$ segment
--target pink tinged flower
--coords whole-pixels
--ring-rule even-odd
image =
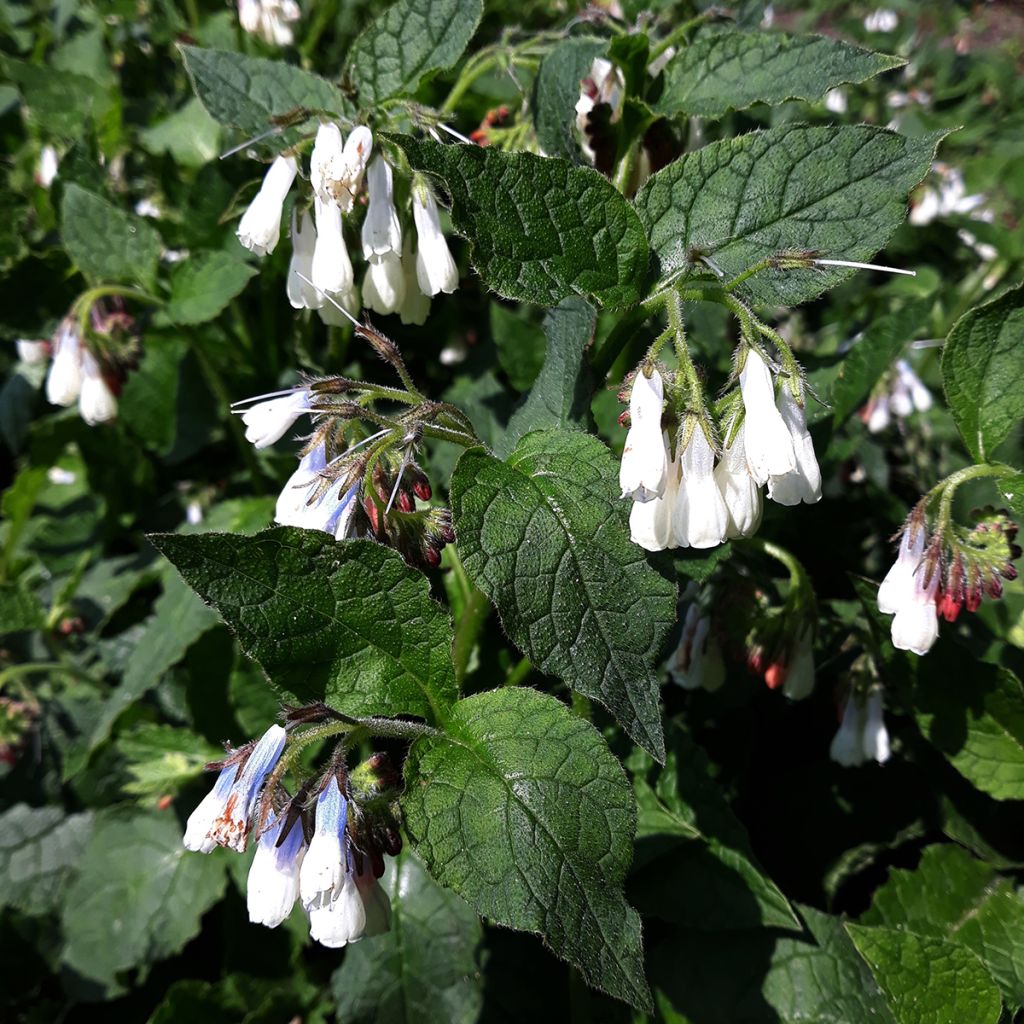
[[[285,395],[257,403],[242,413],[242,419],[246,427],[245,437],[259,450],[277,442],[294,424],[299,417],[310,410],[310,396],[308,390],[303,389],[286,393]]]
[[[441,228],[438,210],[434,196],[425,184],[419,183],[413,190],[413,215],[417,233],[416,273],[420,289],[424,294],[432,297],[441,292],[452,294],[458,285],[458,272]]]
[[[406,283],[400,259],[396,254],[388,254],[368,264],[362,287],[363,303],[366,308],[384,315],[392,314],[400,309],[404,300]]]
[[[696,605],[691,605],[688,611],[681,640],[670,670],[673,681],[682,688],[694,690],[702,688],[709,692],[716,692],[725,681],[726,667],[718,642],[710,633],[710,619],[706,616],[700,616]]]
[[[261,0],[238,0],[238,10],[240,26],[249,34],[255,34],[259,31],[262,14],[262,5]]]
[[[889,734],[884,721],[882,694],[880,690],[875,690],[868,696],[864,717],[864,724],[862,736],[862,748],[865,759],[873,760],[880,764],[884,764],[889,760],[891,753]]]
[[[401,262],[403,272],[404,298],[398,309],[398,313],[403,324],[420,326],[424,324],[428,317],[432,298],[420,289],[417,271],[418,259],[413,251],[411,238],[405,237]]]
[[[259,191],[241,218],[237,231],[238,239],[243,246],[261,257],[274,251],[279,239],[283,205],[298,170],[297,162],[293,156],[278,156],[272,164]]]
[[[339,206],[333,201],[324,202],[318,197],[313,200],[316,226],[316,236],[311,267],[311,279],[315,288],[324,293],[334,296],[346,295],[354,285],[353,268],[346,248],[343,235],[342,212]]]
[[[629,519],[631,540],[648,551],[658,551],[675,546],[673,526],[673,515],[679,492],[680,480],[680,460],[679,455],[668,465],[664,489],[661,496],[648,501],[634,500]]]
[[[813,650],[813,630],[807,626],[797,639],[791,654],[783,689],[785,696],[792,700],[800,700],[809,696],[813,691],[815,680],[815,668]]]
[[[78,402],[80,415],[87,424],[92,426],[115,419],[118,411],[118,401],[105,379],[101,368],[94,356],[87,350],[82,351],[82,382]]]
[[[778,411],[789,432],[795,461],[794,468],[785,474],[770,474],[768,481],[768,497],[780,504],[790,506],[802,503],[815,503],[821,499],[821,474],[814,451],[812,438],[807,430],[804,411],[792,394],[788,386],[782,386],[777,401]]]
[[[348,803],[340,788],[336,778],[332,776],[318,797],[314,822],[314,833],[300,871],[300,895],[303,906],[310,911],[327,908],[338,898],[349,879],[348,864],[348,846],[346,834]]]
[[[897,558],[880,585],[877,597],[879,611],[885,614],[895,614],[901,608],[913,601],[916,589],[915,580],[915,573],[921,564],[926,540],[925,531],[922,526],[911,524],[903,532]]]
[[[17,354],[20,361],[29,365],[43,364],[48,360],[50,352],[50,346],[49,342],[23,339],[17,339],[16,344]]]
[[[46,387],[47,400],[52,404],[68,407],[78,400],[82,386],[82,359],[83,351],[77,325],[70,319],[64,322],[58,330],[54,340],[54,357],[47,376]]]
[[[840,726],[830,745],[829,755],[832,760],[845,767],[857,766],[865,761],[862,738],[864,714],[862,706],[853,694],[851,694],[844,710]]]
[[[368,207],[362,226],[361,237],[364,258],[372,263],[388,256],[399,257],[402,249],[402,234],[393,197],[393,181],[391,167],[383,157],[379,155],[370,163],[367,173]]]
[[[648,378],[642,370],[636,374],[630,396],[630,426],[626,438],[620,468],[619,481],[622,497],[631,497],[634,501],[647,502],[663,495],[668,477],[668,453],[661,426],[663,399],[663,381],[656,368]]]
[[[253,748],[229,794],[223,808],[210,829],[208,837],[218,844],[240,852],[244,852],[258,798],[264,782],[277,763],[286,743],[286,730],[281,726],[273,725],[263,735]]]
[[[797,465],[791,434],[775,403],[775,391],[770,371],[759,352],[749,349],[740,376],[740,386],[745,412],[745,451],[750,472],[758,484],[766,483],[770,476],[782,476],[794,470]]]
[[[762,517],[763,503],[760,487],[751,475],[747,465],[745,446],[746,425],[742,424],[737,432],[730,446],[724,450],[722,457],[714,472],[716,482],[725,504],[728,517],[727,538],[751,537],[757,531]]]
[[[714,452],[702,428],[696,425],[681,457],[681,483],[673,514],[673,528],[676,545],[701,549],[713,547],[724,541],[728,528],[728,514],[725,502],[714,478]]]
[[[240,769],[238,764],[234,763],[228,765],[221,770],[212,790],[204,798],[188,818],[183,839],[184,848],[194,852],[209,853],[218,845],[211,835],[214,825],[224,812]]]
[[[282,838],[285,816],[275,815],[268,827],[260,836],[247,881],[247,905],[250,922],[273,928],[281,924],[291,913],[299,894],[299,875],[305,852],[303,829],[300,821],[294,820],[287,834]]]
[[[323,294],[308,282],[313,280],[312,274],[313,258],[316,242],[316,233],[310,213],[304,211],[300,219],[293,208],[291,224],[292,255],[289,266],[286,287],[288,299],[294,309],[319,309],[325,301]]]
[[[339,948],[364,937],[367,920],[367,913],[353,874],[346,872],[343,877],[342,884],[336,896],[328,903],[324,903],[309,910],[311,938],[328,948]]]
[[[923,578],[927,571],[927,563],[922,562],[913,576],[913,592],[897,607],[891,628],[892,643],[897,649],[910,651],[920,656],[926,654],[937,640],[939,628],[936,600],[941,575],[937,566],[933,565],[929,580],[925,582]]]

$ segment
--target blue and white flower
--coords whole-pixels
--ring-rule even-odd
[[[300,894],[303,906],[310,911],[328,907],[339,897],[349,877],[348,866],[348,843],[346,834],[348,803],[335,776],[331,776],[318,797],[315,812],[313,836],[300,872]]]
[[[310,392],[306,389],[297,389],[271,395],[267,400],[260,401],[241,412],[243,422],[246,426],[245,438],[259,449],[267,447],[277,442],[294,424],[300,416],[310,411]]]
[[[260,836],[247,881],[247,905],[250,921],[273,928],[281,924],[290,914],[298,897],[300,869],[306,852],[302,824],[297,820],[293,821],[287,834],[282,838],[282,832],[286,819],[286,815],[275,815],[267,828]]]

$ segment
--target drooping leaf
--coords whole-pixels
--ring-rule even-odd
[[[614,308],[632,305],[643,296],[649,253],[643,227],[630,205],[603,176],[590,168],[576,167],[563,160],[464,145],[443,145],[399,135],[392,138],[403,149],[413,168],[441,178],[452,199],[452,219],[457,231],[472,242],[474,267],[488,286],[502,296],[552,306],[571,294],[592,296],[602,305]]]
[[[397,859],[389,860],[382,883],[391,901],[393,925],[389,932],[348,948],[342,965],[331,980],[340,1017],[350,1024],[383,1024],[389,1022],[436,1024],[473,1024],[478,1018],[483,1000],[480,952],[483,931],[476,913],[460,897],[434,883],[417,856],[406,849]]]
[[[590,984],[643,1009],[651,1003],[643,973],[639,916],[623,899],[622,884],[632,853],[636,814],[633,797],[621,767],[594,728],[553,698],[528,689],[510,688],[475,695],[455,704],[444,736],[417,739],[407,762],[403,808],[409,836],[435,878],[461,895],[480,913],[505,926],[541,934],[555,953],[576,965]]]
[[[874,256],[904,219],[909,192],[924,178],[943,133],[912,139],[886,129],[867,126],[813,127],[789,124],[712,143],[685,155],[652,176],[636,196],[635,205],[645,225],[663,277],[690,269],[691,258],[709,257],[728,280],[783,249],[812,250],[818,257],[865,261]],[[808,301],[852,275],[852,268],[764,269],[736,289],[756,304],[794,305]]]
[[[187,341],[181,337],[161,337],[152,331],[147,337],[147,344],[138,369],[128,376],[119,399],[119,415],[131,431],[161,454],[166,454],[173,446],[178,425],[178,406],[181,365],[187,353]]]
[[[65,191],[61,211],[62,236],[68,253],[82,272],[101,283],[136,282],[152,288],[162,245],[160,238],[154,228],[142,218],[124,211],[107,200],[72,183]]]
[[[872,928],[848,923],[847,930],[886,996],[897,1024],[936,1024],[947,1021],[959,1024],[997,1024],[1002,1009],[998,990],[975,955],[963,947],[939,939],[923,937],[906,931],[876,927]]]
[[[173,563],[187,583],[220,612],[246,652],[260,663],[273,685],[284,695],[302,702],[323,700],[344,713],[360,716],[411,713],[432,720],[442,718],[456,694],[451,657],[452,629],[449,617],[430,597],[424,576],[406,566],[398,552],[368,541],[337,542],[325,533],[280,527],[250,537],[216,533],[188,536],[166,534],[150,537],[154,545]]]
[[[812,35],[794,36],[779,32],[744,32],[729,30],[704,32],[675,55],[664,68],[665,84],[656,109],[667,116],[682,114],[719,117],[731,109],[742,109],[758,102],[778,104],[790,99],[819,100],[828,90],[841,84],[862,82],[882,72],[901,66],[905,61],[896,57],[874,53],[835,39]]]
[[[537,431],[523,438],[505,463],[479,449],[467,451],[460,459],[451,483],[452,509],[460,556],[471,579],[496,605],[506,632],[540,670],[561,677],[579,692],[599,700],[616,716],[633,738],[659,759],[665,756],[654,666],[662,643],[675,617],[675,586],[651,569],[642,550],[629,540],[626,505],[617,498],[617,467],[610,453],[596,438],[579,432]]]
[[[543,366],[529,393],[511,417],[507,428],[495,448],[497,454],[505,456],[521,437],[533,430],[552,428],[584,429],[589,419],[592,384],[585,353],[592,340],[596,319],[596,312],[585,300],[574,297],[564,300],[546,313],[544,326],[547,342],[547,355]]]
[[[957,321],[950,333],[943,350],[942,369],[946,397],[963,440],[974,459],[981,462],[990,458],[993,451],[1024,414],[1024,283],[994,300],[970,311]]]
[[[160,310],[155,319],[158,325],[176,324],[183,325],[194,325],[214,318],[242,291],[247,283],[257,272],[256,268],[225,251],[198,253],[176,266],[171,276],[171,295],[166,305]]]
[[[424,78],[454,65],[462,55],[483,15],[483,3],[479,0],[398,0],[366,28],[353,44],[349,59],[349,75],[358,86],[360,105],[370,108],[393,96],[414,93]]]
[[[592,37],[573,37],[560,42],[547,53],[541,63],[534,86],[534,101],[532,111],[538,142],[548,156],[559,157],[574,163],[582,162],[580,142],[575,126],[576,115],[575,106],[580,97],[582,80],[588,75],[594,58],[602,54],[608,41]]]
[[[221,132],[218,122],[213,119],[199,100],[193,97],[174,113],[140,133],[140,142],[148,152],[158,155],[168,153],[182,166],[198,168],[215,158],[219,153]]]

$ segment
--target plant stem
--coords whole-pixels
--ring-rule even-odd
[[[650,52],[650,60],[655,59],[678,42],[685,40],[691,30],[701,25],[716,15],[712,10],[689,19],[678,26],[656,45]]]
[[[948,528],[952,515],[952,505],[955,492],[960,485],[972,479],[1004,475],[1015,472],[1008,466],[996,463],[986,463],[969,466],[953,473],[931,490],[927,496],[929,506],[941,494],[935,529],[940,533],[944,534]]]
[[[685,326],[683,318],[682,301],[678,293],[672,291],[666,305],[669,325],[674,337],[674,346],[681,371],[686,379],[692,410],[702,415],[705,408],[703,393],[695,366],[690,355],[685,337]]]
[[[502,684],[503,687],[519,686],[529,675],[533,669],[533,664],[527,657],[523,657],[509,672]]]

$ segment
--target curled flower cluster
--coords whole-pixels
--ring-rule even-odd
[[[117,418],[119,381],[112,368],[93,351],[83,337],[77,319],[70,315],[60,325],[46,348],[39,347],[44,343],[19,343],[19,354],[32,356],[25,361],[41,362],[52,352],[52,360],[46,381],[46,399],[52,404],[68,407],[77,404],[82,418],[90,427]],[[109,333],[103,312],[93,307],[93,325],[103,333]],[[22,345],[35,345],[30,354]]]
[[[871,760],[883,765],[889,760],[891,751],[889,734],[884,719],[882,689],[874,688],[865,696],[861,693],[851,691],[846,701],[839,727],[830,745],[829,755],[832,760],[845,767],[857,766]]]
[[[761,353],[749,348],[739,375],[742,411],[735,409],[724,430],[725,442],[717,458],[713,430],[706,416],[687,412],[679,393],[666,395],[665,378],[656,366],[644,366],[637,372],[629,388],[629,427],[620,468],[621,497],[633,499],[630,523],[632,541],[651,551],[680,547],[711,548],[729,538],[751,536],[760,524],[762,509],[761,487],[767,484],[768,498],[786,506],[821,499],[821,477],[805,418],[803,384],[795,378],[777,385]],[[665,425],[674,423],[679,425],[670,436]]]
[[[870,433],[880,433],[889,426],[893,418],[906,419],[916,412],[924,412],[931,408],[933,401],[931,393],[913,370],[906,360],[900,359],[895,364],[891,373],[886,375],[859,415]]]
[[[925,511],[926,498],[911,514],[902,532],[897,558],[880,585],[877,600],[880,612],[894,616],[891,628],[892,642],[896,648],[922,655],[929,651],[939,635],[939,614],[949,622],[955,621],[964,605],[972,612],[977,610],[984,595],[997,600],[1003,593],[1003,580],[1015,580],[1018,572],[1012,562],[1021,556],[1021,549],[1015,542],[1018,526],[1003,512],[985,511],[979,514],[979,521],[970,532],[949,526],[929,536]]]
[[[360,304],[383,315],[398,313],[403,323],[423,324],[428,316],[431,298],[441,292],[452,293],[458,285],[458,272],[442,230],[436,199],[424,178],[414,175],[411,184],[411,219],[415,227],[416,249],[395,203],[394,169],[383,154],[373,155],[373,135],[367,126],[356,126],[346,139],[336,123],[321,123],[310,156],[309,178],[313,211],[293,209],[291,223],[292,254],[287,280],[287,296],[294,309],[315,309],[327,323],[341,323],[345,312],[358,309]],[[297,156],[283,153],[274,160],[260,189],[240,221],[237,233],[241,244],[261,257],[274,251],[279,240],[284,203],[300,169]],[[361,248],[366,267],[361,289],[357,285],[344,234],[345,217],[351,215],[365,187],[367,202],[360,233]]]
[[[215,786],[188,818],[183,843],[191,851],[209,853],[218,845],[243,853],[250,836],[255,835],[258,845],[248,874],[247,903],[250,921],[273,928],[283,923],[299,900],[309,916],[311,938],[334,949],[390,928],[390,902],[378,880],[384,873],[383,854],[398,855],[402,841],[390,813],[370,813],[357,802],[349,777],[341,765],[333,765],[312,789],[304,786],[294,798],[288,799],[278,784],[269,780],[285,748],[287,730],[275,724],[256,742],[245,745],[214,766],[220,770]],[[363,768],[371,775],[376,771],[390,779],[393,775],[384,755],[377,755]]]

